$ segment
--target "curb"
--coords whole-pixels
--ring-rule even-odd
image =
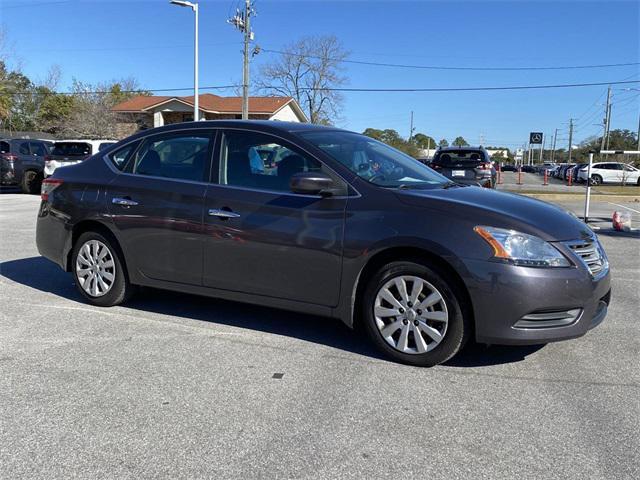
[[[561,193],[553,194],[555,193],[520,193],[516,191],[506,191],[509,193],[515,193],[521,195],[548,201],[575,200],[585,200],[585,194],[575,194],[571,193],[567,194]],[[612,201],[636,203],[640,202],[640,195],[626,195],[604,194],[595,194],[591,193],[591,200],[606,201]]]

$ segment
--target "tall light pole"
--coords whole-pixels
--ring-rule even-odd
[[[171,0],[170,3],[176,5],[183,7],[188,7],[192,9],[195,15],[194,54],[194,121],[199,121],[199,99],[198,76],[198,23],[199,25],[198,16],[198,3],[194,3],[182,0]]]

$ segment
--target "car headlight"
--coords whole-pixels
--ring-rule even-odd
[[[480,236],[491,246],[494,251],[494,257],[504,260],[516,265],[538,267],[566,267],[571,266],[569,262],[553,245],[535,236],[511,230],[485,226],[475,226],[474,231]]]

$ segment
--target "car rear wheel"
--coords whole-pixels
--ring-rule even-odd
[[[91,304],[99,306],[115,306],[127,300],[134,291],[134,287],[129,283],[124,264],[117,249],[111,240],[96,232],[86,232],[81,235],[74,246],[72,261],[72,268],[78,290]]]
[[[25,171],[23,177],[21,184],[21,188],[23,193],[30,194],[39,194],[41,186],[42,181],[42,177],[37,172],[33,171]]]
[[[381,269],[371,280],[366,288],[363,298],[363,318],[365,330],[377,348],[387,356],[398,362],[419,366],[433,366],[444,362],[455,355],[464,345],[469,335],[470,328],[463,315],[461,304],[454,285],[434,270],[418,263],[405,261],[390,263]]]

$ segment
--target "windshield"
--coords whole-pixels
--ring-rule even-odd
[[[415,159],[372,138],[356,133],[337,131],[310,131],[300,133],[300,135],[321,149],[337,161],[365,180],[378,186],[394,188],[435,188],[451,183],[447,178],[435,172]]]

